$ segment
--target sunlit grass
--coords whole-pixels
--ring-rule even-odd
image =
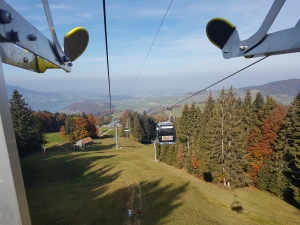
[[[99,130],[100,130],[100,134],[102,134],[111,129],[110,127],[100,127]]]
[[[183,170],[179,170],[160,162],[155,162],[153,145],[142,145],[125,138],[120,138],[119,143],[120,148],[115,150],[115,139],[111,138],[94,140],[94,145],[82,150],[71,151],[70,144],[49,147],[48,155],[34,154],[21,160],[23,173],[31,216],[33,224],[54,225],[62,224],[66,225],[99,224],[137,224],[137,211],[140,206],[139,185],[142,193],[142,225],[153,224],[180,225],[189,224],[220,224],[224,225],[239,224],[279,224],[299,224],[300,218],[299,210],[266,192],[260,191],[254,188],[247,188],[234,190],[229,190],[211,183],[207,183],[187,173]],[[131,221],[127,219],[127,210],[130,206],[133,210],[134,216]]]
[[[64,143],[66,142],[59,134],[58,132],[54,133],[47,133],[46,135],[46,139],[49,143],[45,146],[49,147]]]

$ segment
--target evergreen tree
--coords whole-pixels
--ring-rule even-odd
[[[187,104],[185,104],[182,111],[182,114],[179,120],[177,132],[178,135],[177,136],[178,140],[182,143],[187,143],[185,144],[189,145],[189,137],[191,133],[191,125],[189,113],[189,108]]]
[[[275,108],[278,104],[275,99],[268,95],[265,102],[262,107],[260,113],[259,111],[259,115],[260,117],[262,122],[266,119],[270,112],[271,111]]]
[[[141,142],[141,141],[143,137],[143,130],[142,128],[139,114],[136,112],[134,112],[133,115],[133,123],[131,123],[132,128],[131,131],[130,135],[135,141],[140,142]]]
[[[218,180],[225,183],[226,180],[224,174],[225,167],[224,169],[225,143],[225,136],[226,124],[224,123],[225,115],[226,94],[224,89],[222,89],[216,102],[214,106],[214,112],[212,113],[212,117],[208,124],[209,129],[208,131],[209,135],[208,136],[208,140],[209,158],[208,167],[209,171],[212,175],[214,182]]]
[[[201,132],[204,127],[204,124],[202,124],[202,115],[201,111],[199,107],[193,107],[193,103],[190,110],[192,118],[193,132],[192,136],[191,157],[190,162],[191,160],[191,173],[199,175],[200,174],[202,175],[205,170],[204,163],[204,159],[203,152],[201,148],[203,139],[202,138]]]
[[[261,127],[265,118],[262,115],[261,111],[265,102],[264,103],[264,99],[260,92],[258,92],[255,97],[254,101],[253,102],[253,110],[254,108],[253,121],[254,123],[251,131],[253,139],[253,143],[256,145],[261,135]]]
[[[232,86],[227,93],[223,88],[213,108],[212,117],[209,121],[207,128],[208,133],[207,146],[209,150],[209,160],[208,165],[209,171],[212,175],[214,181],[218,181],[229,187],[243,187],[249,185],[249,179],[247,173],[247,168],[245,158],[246,138],[242,121],[242,105],[238,105],[238,101],[235,96]]]
[[[155,137],[155,133],[156,125],[153,118],[150,117],[146,115],[146,113],[145,111],[141,117],[141,124],[143,131],[143,139],[149,141],[153,140]]]
[[[212,92],[210,92],[205,103],[201,117],[200,123],[202,124],[201,129],[199,135],[200,140],[199,141],[199,146],[201,154],[202,162],[202,166],[204,171],[202,172],[208,172],[210,171],[209,167],[210,155],[210,141],[209,141],[211,130],[214,128],[210,125],[214,114],[214,108],[216,103],[215,102],[212,95]]]
[[[180,144],[182,144],[180,148],[178,150],[183,151],[177,156],[182,158],[178,160],[183,160],[184,164],[184,167],[186,167],[186,163],[189,163],[189,159],[187,159],[190,148],[190,140],[192,132],[192,127],[190,115],[189,108],[187,104],[185,104],[182,112],[182,116],[180,118],[178,122],[177,131],[176,130],[177,135],[177,139]]]
[[[300,92],[298,94],[292,103],[284,120],[282,124],[282,127],[279,133],[276,144],[274,157],[273,164],[271,168],[275,172],[279,186],[279,192],[282,191],[282,196],[288,201],[300,205]],[[278,162],[274,161],[278,159]]]
[[[254,105],[252,105],[252,99],[250,90],[247,90],[246,94],[244,98],[244,100],[241,106],[242,114],[241,112],[242,121],[243,125],[242,125],[247,135],[248,136],[250,132],[254,125],[253,116],[254,118]]]
[[[40,151],[43,145],[47,143],[45,139],[45,136],[42,130],[42,126],[38,119],[31,114],[33,113],[28,105],[25,101],[21,94],[19,94],[17,90],[14,90],[12,97],[9,101],[10,103],[10,107],[12,118],[16,139],[19,155],[24,155],[29,152],[36,151]]]
[[[258,114],[262,108],[264,103],[264,97],[260,94],[262,93],[258,92],[257,93],[253,102],[254,110],[256,114]]]
[[[189,110],[188,115],[189,116],[188,123],[191,123],[186,127],[191,130],[190,131],[188,141],[189,139],[188,148],[188,149],[186,161],[186,167],[188,172],[191,173],[197,173],[197,167],[194,167],[196,164],[199,148],[197,145],[197,141],[200,128],[200,120],[201,112],[199,108],[200,107],[196,107],[194,102],[193,101]],[[194,165],[193,167],[193,163],[194,161]]]
[[[228,187],[232,186],[233,188],[238,187],[243,187],[249,185],[249,179],[247,173],[245,157],[246,141],[246,133],[243,127],[242,121],[241,110],[238,106],[238,102],[236,98],[232,86],[228,92],[226,96],[226,102],[225,106],[226,116],[224,122],[226,125],[225,137],[224,149],[225,147],[224,168],[224,175],[226,179]]]

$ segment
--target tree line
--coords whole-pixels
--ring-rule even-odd
[[[149,143],[153,140],[155,139],[155,134],[156,122],[153,117],[149,116],[145,112],[142,114],[135,112],[134,113],[132,110],[126,109],[121,116],[121,121],[123,129],[123,133],[122,135],[125,137],[129,136],[129,138],[138,142]]]
[[[299,207],[300,201],[300,92],[296,97],[290,107],[277,103],[270,95],[265,98],[258,92],[253,100],[249,89],[243,99],[236,96],[232,87],[228,91],[222,90],[215,100],[210,92],[202,110],[194,104],[184,105],[182,116],[174,121],[176,129],[177,140],[175,145],[157,145],[159,160],[175,167],[185,169],[189,172],[207,181],[219,183],[229,188],[235,188],[251,186],[255,186],[261,190],[265,190]]]
[[[80,115],[69,115],[62,113],[53,113],[46,111],[41,111],[35,112],[30,108],[20,93],[16,90],[14,90],[12,96],[9,101],[11,114],[18,151],[20,156],[24,156],[30,152],[40,151],[45,144],[47,144],[45,134],[52,132],[60,132],[61,136],[68,141],[75,141],[89,136],[95,138],[98,134],[98,130],[96,126],[98,124],[108,123],[111,118],[99,117],[95,118],[92,114],[88,115],[84,113]]]

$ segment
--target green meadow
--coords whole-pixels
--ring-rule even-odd
[[[233,224],[252,225],[260,224],[277,225],[299,224],[300,218],[300,211],[294,207],[268,193],[250,187],[241,189],[229,190],[215,184],[205,182],[187,173],[183,170],[176,169],[163,163],[154,161],[154,150],[153,145],[143,145],[125,138],[119,138],[119,149],[115,149],[115,139],[111,138],[96,139],[93,145],[83,150],[71,150],[71,143],[64,143],[57,133],[47,135],[49,143],[47,147],[47,154],[35,153],[21,160],[22,169],[32,222],[35,225],[93,225],[106,224],[110,225],[131,224],[146,224],[182,225],[186,224],[221,225]],[[142,220],[138,219],[137,211],[140,207],[142,211]],[[128,208],[133,210],[133,216],[128,219],[127,212]]]

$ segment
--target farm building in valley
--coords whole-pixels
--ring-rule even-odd
[[[83,148],[87,147],[88,146],[93,144],[93,139],[89,137],[82,139],[76,142],[76,147]]]

